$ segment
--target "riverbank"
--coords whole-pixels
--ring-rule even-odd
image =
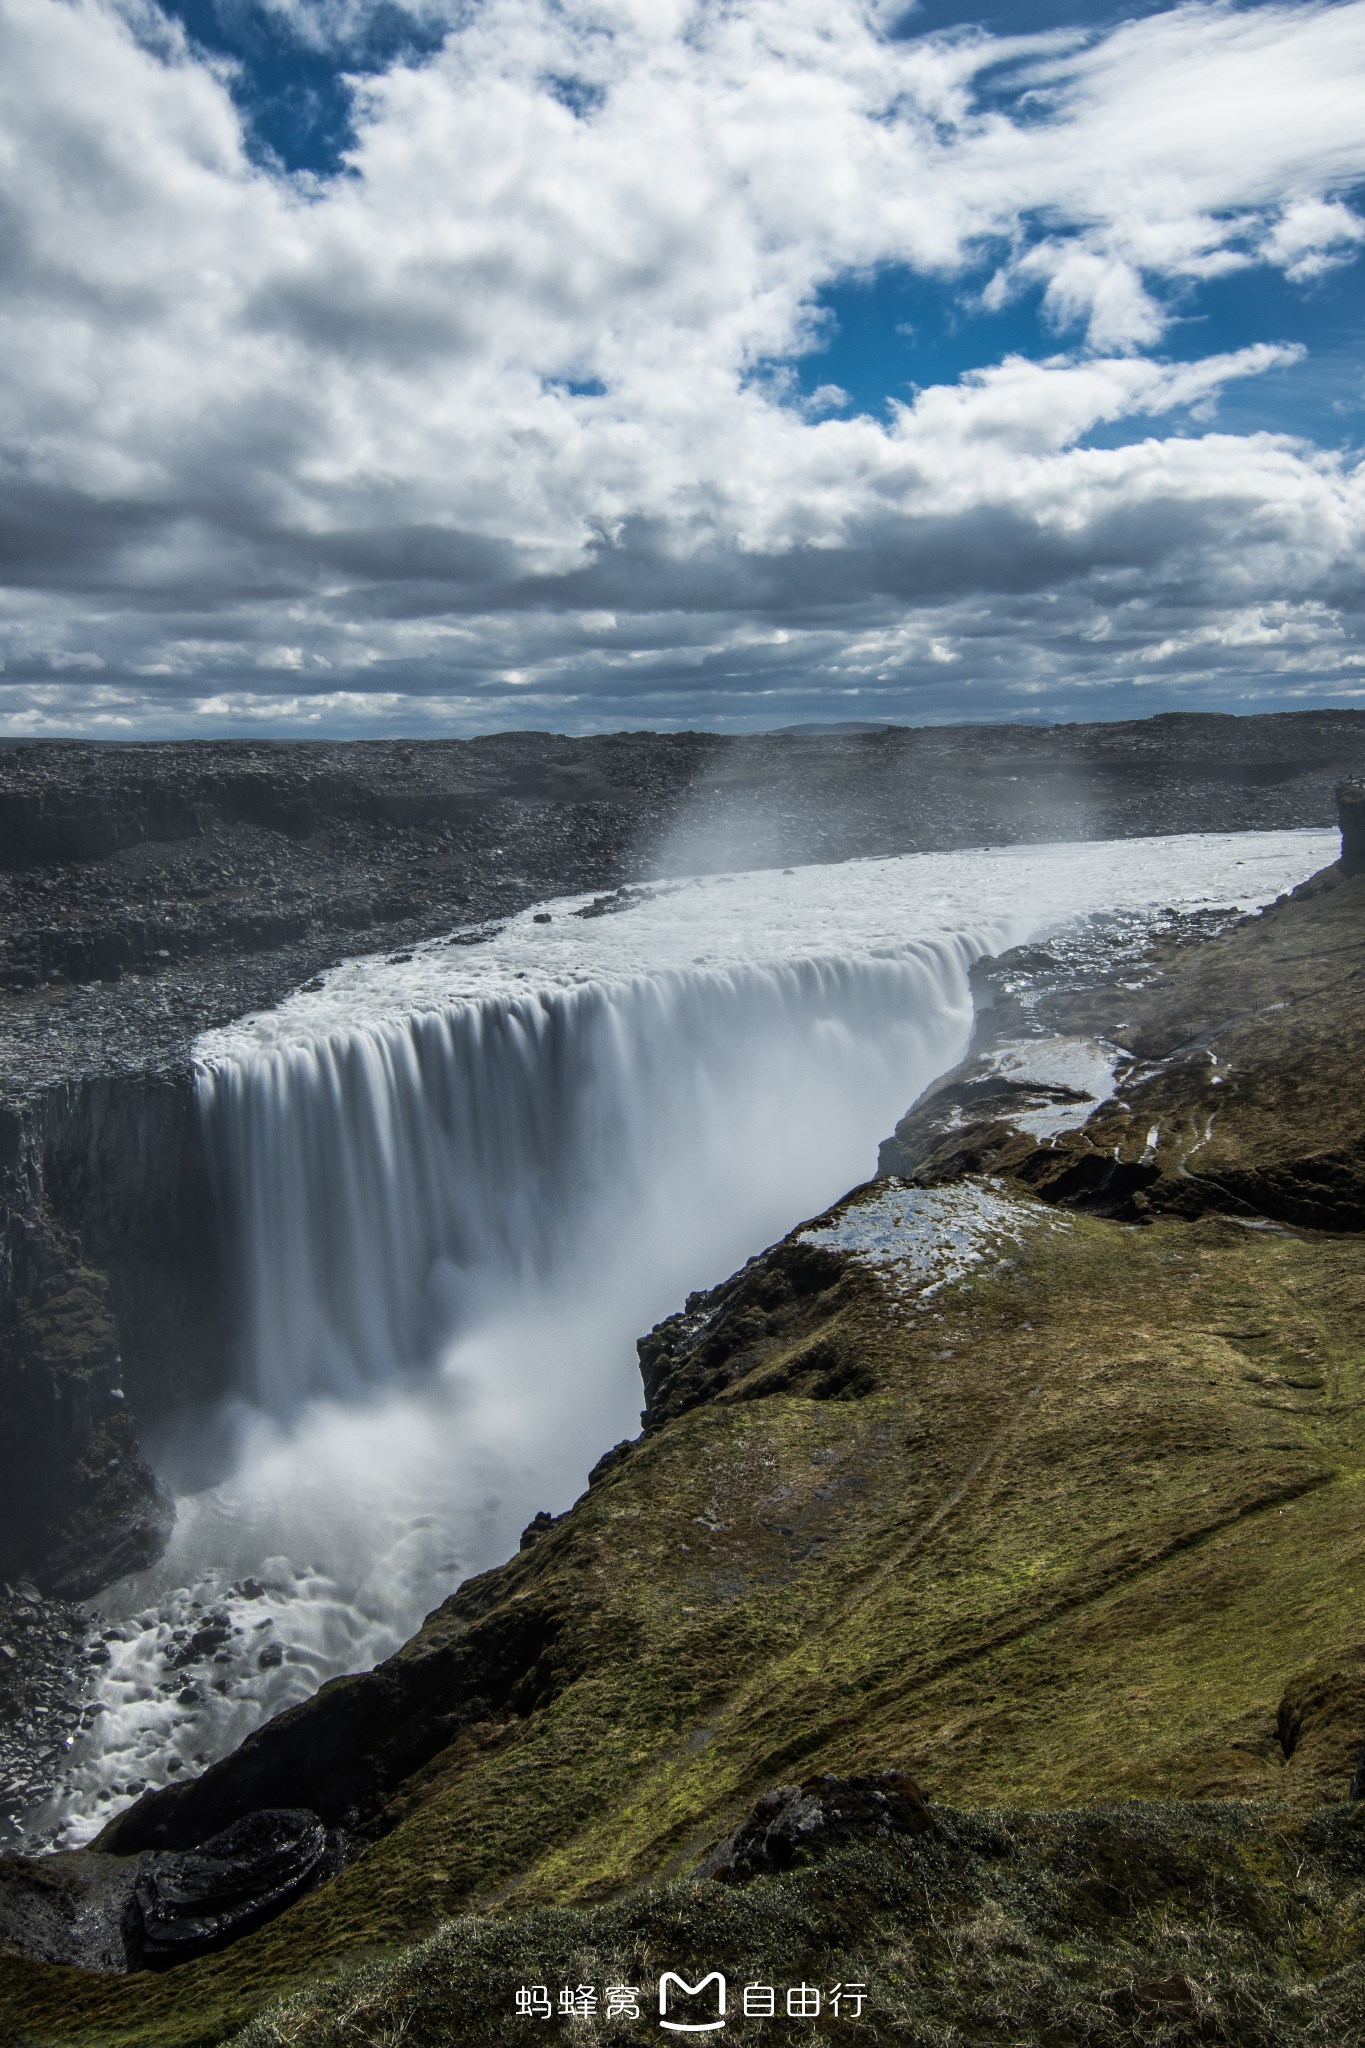
[[[989,2039],[1006,2023],[1027,2040],[1340,2040],[1360,2016],[1360,1809],[1351,1798],[1365,1741],[1365,1648],[1359,1623],[1365,1398],[1360,962],[1365,879],[1329,869],[1257,918],[1062,1000],[1015,989],[1043,1037],[1111,1046],[1115,1092],[1077,1119],[1039,1128],[1037,1086],[1002,1109],[999,1067],[974,1108],[969,1067],[895,1135],[892,1167],[643,1341],[647,1426],[603,1462],[569,1514],[531,1529],[517,1558],[461,1588],[394,1659],[278,1718],[200,1779],[142,1798],[97,1845],[119,1857],[180,1854],[263,1808],[307,1806],[338,1839],[340,1872],[229,1949],[164,1974],[109,1978],[35,1961],[0,1964],[7,2022],[37,2041],[164,2044],[225,2039],[260,2005],[292,1999],[252,2042],[364,2039],[500,2040],[517,2036],[516,1985],[610,1961],[650,1985],[675,1955],[739,1973],[808,1964],[796,1929],[869,1971],[868,2038]],[[725,1886],[691,1873],[775,1785],[887,1770],[906,1773],[929,1793],[941,1831],[877,1845],[857,1882],[833,1863]],[[963,1858],[925,1893],[927,1862],[956,1841]],[[1129,1947],[1114,1946],[1116,1919],[1141,1892]],[[837,1899],[871,1900],[836,1941]],[[352,1984],[348,1973],[378,1951],[396,1960]],[[1018,1024],[996,1014],[986,1055]]]

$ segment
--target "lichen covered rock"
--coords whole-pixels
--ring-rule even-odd
[[[894,1836],[912,1837],[935,1832],[936,1822],[917,1784],[904,1772],[887,1771],[843,1777],[831,1773],[816,1774],[797,1786],[783,1787],[762,1796],[740,1827],[700,1861],[696,1875],[734,1884],[761,1875],[774,1875],[816,1861],[837,1845],[860,1839],[884,1840]]]

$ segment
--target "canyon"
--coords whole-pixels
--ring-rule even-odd
[[[28,1924],[29,1959],[0,1962],[0,1997],[17,2039],[222,2040],[266,2001],[303,1998],[288,2020],[255,2020],[252,2041],[346,2039],[345,2000],[421,2039],[504,2039],[505,1984],[467,2006],[479,1959],[592,1940],[619,1971],[657,1969],[659,1912],[696,1962],[719,1937],[709,1880],[688,1875],[776,1784],[893,1770],[929,1787],[934,1828],[902,1839],[839,1837],[752,1908],[775,1941],[821,1921],[839,1953],[854,1942],[881,1999],[872,2039],[960,2023],[965,1973],[916,2005],[894,1960],[907,1884],[968,1922],[1010,1859],[1087,1923],[1074,1872],[1126,1859],[1152,1968],[1108,1983],[1099,1939],[1070,1997],[1097,2042],[1197,2014],[1211,2039],[1259,2039],[1220,1972],[1250,1923],[1201,1894],[1207,1969],[1167,1967],[1158,1927],[1176,1889],[1260,1857],[1259,1914],[1279,1912],[1282,1862],[1312,1869],[1326,1950],[1349,1974],[1353,1776],[1365,1736],[1351,1600],[1361,1134],[1353,1093],[1361,882],[1349,857],[1254,919],[1182,917],[1084,972],[1037,948],[968,962],[977,1024],[965,1064],[887,1117],[880,1175],[669,1315],[641,1342],[644,1430],[604,1452],[571,1510],[535,1517],[510,1561],[471,1576],[392,1658],[286,1710],[218,1764],[125,1806],[82,1858],[13,1858],[2,1895],[46,1881],[52,1913],[116,1927],[137,1884],[194,1890],[189,1864],[264,1814],[304,1813],[250,1852],[282,1878],[260,1930],[178,1969],[99,1979]],[[449,830],[467,791],[419,791],[426,809],[337,822],[344,798],[290,748],[251,772],[286,789],[268,823],[208,779],[187,812],[131,795],[72,860],[74,803],[17,806],[21,910],[53,846],[70,913],[40,977],[20,943],[6,1024],[6,1375],[22,1425],[5,1569],[54,1643],[69,1601],[154,1558],[168,1537],[166,1494],[138,1446],[145,1417],[229,1387],[241,1335],[224,1328],[221,1235],[193,1092],[195,1042],[336,973],[338,951],[416,954],[440,933],[501,930],[571,881],[610,919],[672,872],[979,843],[1326,824],[1365,734],[1350,716],[1181,722],[1043,733],[661,740],[627,796],[555,792],[553,771],[615,759],[604,742],[479,742],[504,776],[496,851],[414,839]],[[264,833],[278,873],[315,856],[319,876],[294,928],[219,923],[221,880],[116,972],[85,943],[109,862],[245,864]],[[1042,1054],[1060,1045],[1109,1047],[1119,1085],[1106,1097]],[[1318,1962],[1282,1984],[1259,1958],[1267,2026],[1280,2026]],[[1051,1964],[1016,1890],[996,1896],[1036,1974]],[[375,881],[421,862],[398,916]],[[308,1987],[383,1950],[350,1991]],[[459,2035],[441,2034],[440,1999],[466,2001]],[[364,883],[368,925],[332,916]],[[838,1902],[849,1885],[870,1903],[861,1923]]]

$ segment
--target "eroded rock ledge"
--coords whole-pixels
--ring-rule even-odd
[[[186,1853],[147,1852],[134,1856],[116,1856],[93,1851],[57,1852],[45,1856],[0,1858],[0,1942],[48,1962],[112,1973],[167,1968],[229,1945],[275,1914],[307,1887],[322,1881],[337,1861],[336,1846],[314,1813],[301,1809],[258,1810]]]
[[[1365,713],[1319,712],[1260,718],[1169,716],[1139,723],[1057,728],[954,728],[747,736],[619,734],[576,740],[536,732],[434,743],[0,744],[0,1416],[0,1576],[30,1575],[45,1594],[86,1593],[157,1552],[167,1512],[138,1450],[139,1420],[221,1392],[229,1369],[212,1216],[192,1105],[188,1048],[198,1032],[273,1001],[344,954],[389,948],[573,889],[616,890],[658,867],[759,864],[1065,836],[1326,823],[1339,777],[1365,769]]]
[[[0,1961],[0,2014],[39,2015],[56,2039],[142,2028],[169,2042],[223,2038],[254,2004],[377,1943],[411,1943],[459,1911],[498,1905],[502,1920],[456,1923],[475,1950],[527,1909],[637,1898],[640,1916],[779,1786],[899,1771],[930,1790],[959,1847],[928,1832],[879,1877],[851,1850],[893,1948],[894,1904],[942,1852],[980,1897],[997,1841],[1032,1842],[1034,1877],[1071,1855],[1115,1890],[1146,1839],[1163,1871],[1154,1899],[1196,1838],[1212,1869],[1321,1864],[1340,1969],[1360,1967],[1342,1900],[1360,1855],[1348,1794],[1360,1783],[1362,1634],[1353,1590],[1365,1560],[1357,1502],[1365,1461],[1365,1257],[1348,1175],[1316,1222],[1289,1210],[1322,1161],[1359,1152],[1357,979],[1365,929],[1365,878],[1330,872],[1262,916],[1152,963],[1146,988],[1074,992],[1048,1025],[1115,1047],[1118,1092],[1091,1110],[1077,1087],[972,1098],[970,1070],[943,1092],[940,1123],[902,1126],[893,1173],[851,1195],[645,1340],[649,1428],[603,1463],[573,1511],[538,1528],[515,1560],[460,1589],[395,1658],[281,1717],[200,1778],[145,1797],[108,1828],[94,1855],[189,1854],[263,1808],[302,1804],[346,1838],[340,1871],[226,1952],[152,1980],[49,1979],[34,1962]],[[1184,1976],[1153,1934],[1149,1974],[1101,1987],[1117,2032],[1194,2014],[1218,2041],[1260,2040],[1213,1961]],[[1240,1929],[1268,1983],[1284,1976],[1277,1922]],[[670,1926],[708,1928],[704,1883],[668,1892]],[[1087,1807],[992,1833],[973,1808]],[[1261,2001],[1284,2039],[1311,1970]],[[393,1976],[376,1983],[375,2029],[409,2008]],[[1164,1801],[1252,1801],[1235,1821],[1173,1809]],[[1099,1184],[1106,1161],[1143,1170],[1142,1185]],[[462,1953],[445,1933],[445,1984],[458,1984]],[[1022,1120],[1036,1110],[1074,1120],[1045,1134]],[[328,1992],[310,2007],[325,2041]]]
[[[980,1174],[1006,1176],[1051,1202],[1133,1220],[1161,1213],[1191,1218],[1214,1212],[1312,1229],[1355,1231],[1365,1226],[1365,1104],[1356,1085],[1365,1032],[1359,996],[1365,876],[1337,867],[1316,876],[1258,917],[1205,944],[1159,954],[1137,988],[1099,988],[1047,999],[1031,1007],[1028,1025],[1107,1046],[1115,1062],[1112,1093],[1085,1121],[1040,1137],[1019,1123],[1045,1099],[1036,1087],[1001,1080],[999,1048],[1018,1044],[1019,1019],[1004,1002],[987,1012],[973,1061],[918,1102],[881,1150],[881,1170],[926,1186]]]

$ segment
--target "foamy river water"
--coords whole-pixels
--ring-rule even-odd
[[[462,1579],[507,1557],[534,1511],[568,1506],[603,1449],[638,1430],[637,1336],[875,1170],[877,1146],[919,1091],[962,1056],[971,1033],[970,967],[983,955],[1105,915],[1133,930],[1158,911],[1261,905],[1337,856],[1335,833],[1296,832],[1150,839],[923,855],[665,883],[586,917],[587,898],[549,902],[498,927],[344,965],[274,1010],[204,1038],[197,1048],[201,1110],[222,1206],[238,1346],[234,1394],[212,1412],[176,1417],[152,1450],[178,1497],[177,1529],[160,1565],[102,1596],[110,1647],[60,1796],[35,1822],[35,1837],[78,1843],[142,1788],[201,1766],[331,1676],[367,1667],[397,1647]]]

